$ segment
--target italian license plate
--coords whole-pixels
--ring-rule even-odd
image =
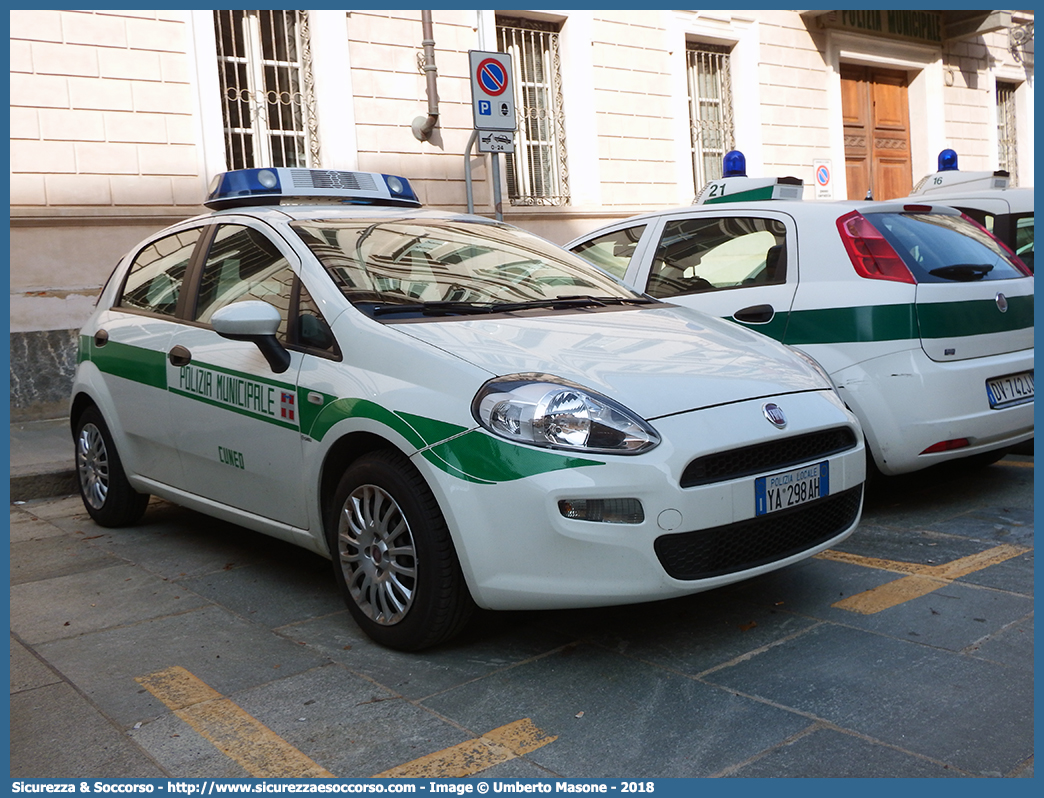
[[[996,409],[1034,401],[1034,371],[1028,371],[986,380],[986,386],[990,407]]]
[[[755,484],[755,508],[757,516],[783,510],[826,497],[829,493],[829,463],[825,461],[819,463],[756,479]]]

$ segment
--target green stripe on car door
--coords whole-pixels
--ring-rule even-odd
[[[162,352],[109,340],[110,341],[100,347],[91,342],[90,359],[102,372],[123,378],[165,391],[167,387],[166,364],[166,356]]]
[[[994,298],[970,301],[847,307],[792,311],[788,316],[779,313],[768,325],[744,324],[748,328],[782,341],[789,345],[834,344],[927,339],[971,336],[1033,328],[1033,296],[1008,297],[1008,311],[1001,314]]]

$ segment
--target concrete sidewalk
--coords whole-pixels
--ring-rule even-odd
[[[10,429],[10,498],[11,502],[54,497],[77,493],[73,445],[68,418],[12,423]]]

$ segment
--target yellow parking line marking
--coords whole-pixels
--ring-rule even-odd
[[[830,606],[861,614],[874,614],[927,594],[947,585],[956,579],[1028,552],[1029,548],[1004,544],[982,552],[939,565],[922,565],[867,557],[828,550],[816,556],[821,559],[825,559],[906,574],[905,577],[848,597]]]
[[[823,559],[857,565],[865,567],[902,573],[914,574],[919,573],[925,566],[919,564],[902,562],[862,556],[845,552],[830,550],[826,550],[814,556],[818,559]]]
[[[874,614],[930,593],[946,585],[949,581],[915,575],[903,578],[846,598],[831,605],[833,607],[864,615]]]
[[[145,688],[218,749],[242,766],[253,777],[278,778],[335,778],[333,774],[323,768],[252,716],[182,667],[176,666],[136,679]]]
[[[997,462],[995,465],[1014,467],[1033,468],[1035,463],[1032,461],[1016,461],[1004,459]]]
[[[548,735],[526,718],[495,729],[480,737],[422,757],[400,766],[375,774],[374,778],[456,778],[465,777],[538,749],[556,740],[557,736]]]

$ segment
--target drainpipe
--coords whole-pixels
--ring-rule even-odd
[[[437,68],[435,64],[434,45],[431,10],[421,11],[424,59],[423,70],[425,74],[428,103],[428,117],[416,117],[411,125],[413,135],[420,141],[428,141],[431,137],[438,120],[439,112],[437,84]]]

